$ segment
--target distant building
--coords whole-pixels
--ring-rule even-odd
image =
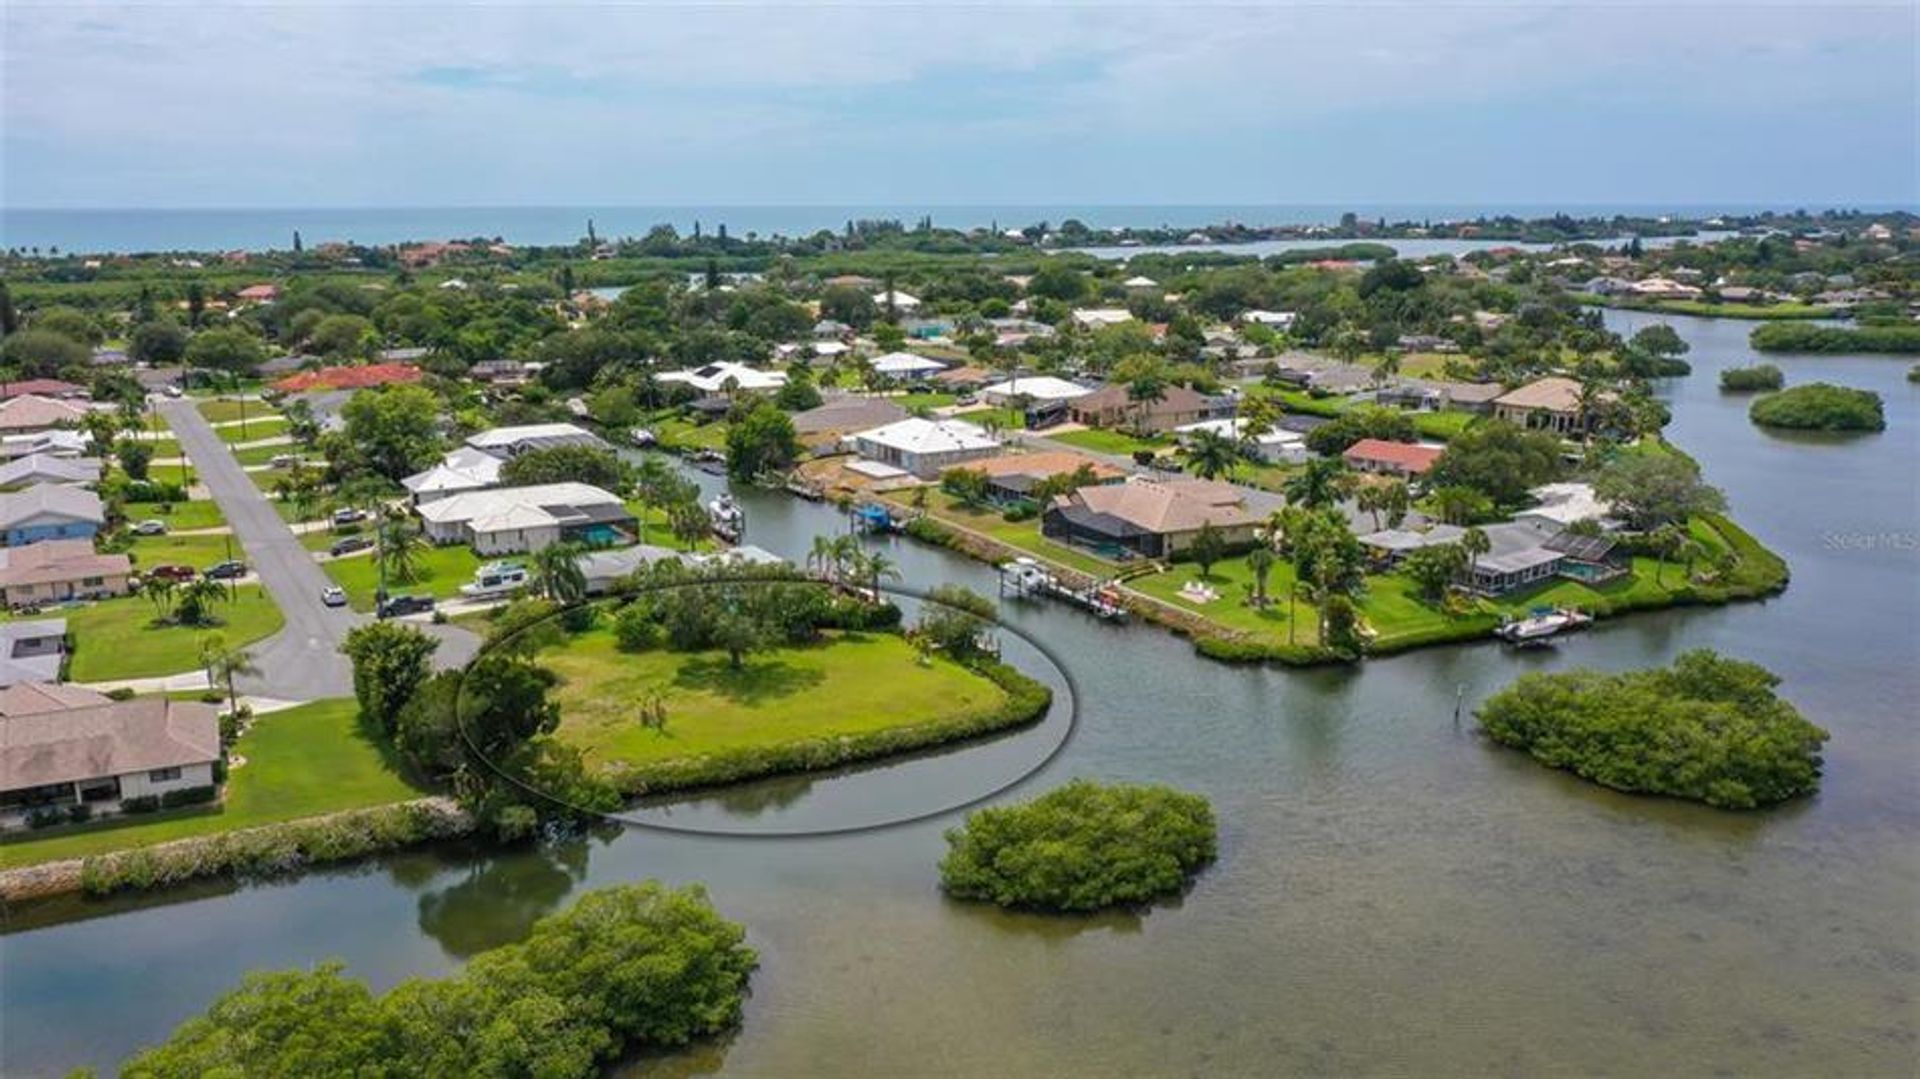
[[[8,382],[0,382],[0,400],[10,400],[16,397],[31,395],[60,400],[88,397],[86,387],[62,380],[47,378],[37,378]]]
[[[1443,447],[1429,446],[1368,438],[1354,443],[1342,455],[1346,463],[1355,470],[1412,479],[1425,475],[1444,452]]]
[[[977,425],[958,419],[935,420],[911,417],[890,424],[856,433],[848,438],[851,448],[860,456],[904,470],[922,478],[935,478],[947,469],[999,453],[1001,442]]]
[[[1127,473],[1108,464],[1080,454],[1068,452],[1039,452],[987,458],[969,463],[961,467],[984,474],[988,481],[988,497],[996,503],[1005,504],[1031,498],[1036,487],[1052,477],[1079,474],[1083,468],[1092,477],[1094,486],[1123,482]]]
[[[1157,432],[1167,431],[1214,417],[1217,409],[1212,399],[1186,386],[1168,386],[1158,400],[1134,401],[1125,385],[1112,384],[1069,402],[1069,413],[1071,421],[1096,427],[1125,427]]]
[[[765,371],[730,361],[720,361],[697,368],[665,373],[658,376],[657,381],[663,384],[682,384],[690,386],[704,394],[717,394],[725,392],[729,387],[740,392],[764,392],[777,390],[788,382],[787,373],[779,371]]]
[[[984,386],[980,391],[982,399],[991,404],[1004,406],[1022,398],[1032,402],[1070,401],[1084,397],[1094,392],[1091,388],[1057,377],[1041,375],[1019,376]]]
[[[1236,546],[1255,541],[1260,518],[1248,510],[1243,491],[1231,484],[1205,480],[1135,480],[1127,483],[1083,488],[1055,500],[1042,514],[1042,534],[1064,543],[1163,559],[1186,549],[1205,526],[1211,525],[1227,544]]]
[[[586,483],[567,482],[524,487],[488,489],[454,494],[416,505],[427,537],[437,544],[468,543],[482,556],[537,551],[557,542],[579,542],[589,546],[608,546],[631,541],[636,519],[617,495]]]
[[[45,453],[33,453],[0,462],[0,491],[11,491],[44,484],[92,487],[97,485],[102,474],[102,462],[99,458],[61,456]]]
[[[0,401],[0,434],[21,434],[38,432],[60,427],[78,427],[91,410],[84,404],[28,393]]]
[[[1576,436],[1583,434],[1592,417],[1583,417],[1581,405],[1581,384],[1574,379],[1560,376],[1550,376],[1530,382],[1495,399],[1492,406],[1495,417],[1525,428],[1548,430],[1561,435]]]
[[[889,352],[868,360],[868,367],[877,375],[887,379],[899,381],[915,381],[929,377],[945,369],[948,365],[941,361],[905,352]]]

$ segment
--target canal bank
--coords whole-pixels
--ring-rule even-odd
[[[0,949],[6,1075],[56,1075],[82,1063],[108,1070],[259,968],[303,966],[334,956],[377,987],[449,970],[592,886],[648,877],[706,883],[723,914],[746,924],[764,961],[740,1032],[651,1065],[659,1070],[747,1075],[1044,1074],[1715,1074],[1905,1075],[1911,1070],[1920,883],[1916,653],[1915,461],[1920,395],[1894,357],[1782,357],[1790,382],[1822,379],[1879,390],[1888,400],[1888,432],[1844,441],[1776,437],[1748,425],[1744,398],[1720,399],[1717,369],[1754,363],[1741,324],[1667,318],[1693,343],[1694,376],[1662,387],[1676,407],[1672,434],[1728,492],[1736,518],[1794,567],[1794,587],[1767,603],[1649,613],[1599,626],[1555,652],[1508,653],[1493,647],[1427,649],[1351,668],[1221,667],[1155,627],[1104,623],[1062,605],[1005,604],[1006,617],[1061,654],[1082,691],[1080,728],[1048,767],[1003,797],[1023,799],[1074,777],[1165,782],[1207,795],[1221,820],[1221,858],[1179,903],[1082,922],[1009,914],[943,901],[934,868],[956,816],[832,837],[717,839],[624,829],[539,848],[422,850],[261,886],[196,888],[13,917]],[[1451,716],[1457,693],[1471,706],[1524,670],[1651,666],[1689,647],[1714,647],[1782,673],[1784,695],[1833,733],[1823,793],[1769,814],[1738,814],[1603,791],[1489,744]],[[830,804],[876,805],[919,798],[922,783],[990,766],[971,748],[902,778],[902,768],[755,784],[677,805],[674,813],[772,829]],[[814,533],[845,526],[831,508],[745,491],[749,542],[802,558]],[[915,587],[950,579],[992,594],[991,569],[911,542],[881,541]],[[983,752],[1007,753],[1038,730],[995,741]]]

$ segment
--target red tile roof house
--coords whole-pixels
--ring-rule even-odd
[[[90,410],[84,404],[50,398],[28,393],[0,402],[0,433],[11,434],[31,433],[63,426],[78,427]]]
[[[1444,451],[1439,447],[1388,441],[1369,438],[1355,443],[1344,452],[1343,458],[1350,467],[1360,471],[1384,474],[1407,478],[1416,478],[1428,472]]]
[[[297,373],[272,384],[272,389],[281,393],[296,393],[320,390],[347,390],[419,382],[423,376],[421,369],[409,364],[383,363],[358,366],[338,366]]]
[[[236,294],[237,299],[244,302],[257,302],[262,303],[273,302],[278,298],[280,290],[275,284],[258,284],[241,289]]]
[[[46,378],[37,378],[10,382],[0,382],[0,400],[8,400],[18,397],[30,395],[53,399],[84,398],[89,395],[86,387],[62,380]]]

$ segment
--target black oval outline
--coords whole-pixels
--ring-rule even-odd
[[[910,816],[844,827],[780,832],[739,832],[649,822],[584,808],[555,797],[505,772],[491,759],[479,753],[464,723],[465,676],[469,668],[491,649],[509,644],[521,635],[557,619],[570,610],[582,606],[607,605],[607,601],[581,601],[557,608],[552,614],[521,627],[500,640],[487,643],[460,669],[454,696],[454,723],[470,754],[481,761],[497,776],[528,794],[576,813],[627,827],[677,835],[760,841],[857,834],[906,826],[978,806],[1020,786],[1051,764],[1067,747],[1079,727],[1081,692],[1076,677],[1055,651],[1036,637],[1003,621],[997,609],[987,621],[997,629],[1008,631],[1029,645],[1058,672],[1070,696],[1066,730],[1046,754],[1020,774],[972,798]],[[832,589],[832,584],[814,577],[778,578],[749,574],[741,574],[650,584],[629,595],[712,584],[765,582],[798,583]],[[913,588],[882,586],[878,590],[882,595],[903,596],[979,616],[977,612],[969,611]]]

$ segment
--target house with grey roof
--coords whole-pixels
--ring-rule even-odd
[[[102,473],[101,459],[88,457],[67,457],[46,453],[33,453],[0,463],[0,491],[10,491],[43,484],[66,485],[86,487],[96,487]]]
[[[58,683],[66,652],[67,621],[63,618],[0,621],[0,689],[22,683]]]
[[[42,484],[18,491],[0,494],[0,536],[6,547],[18,547],[53,539],[93,539],[103,527],[105,522],[104,507],[98,495],[84,488],[50,484]]]
[[[104,812],[118,812],[129,798],[158,798],[171,793],[216,786],[216,770],[222,751],[216,707],[207,704],[148,697],[117,701],[76,687],[18,684],[0,691],[0,826],[21,826],[27,812],[37,809],[85,806]]]

